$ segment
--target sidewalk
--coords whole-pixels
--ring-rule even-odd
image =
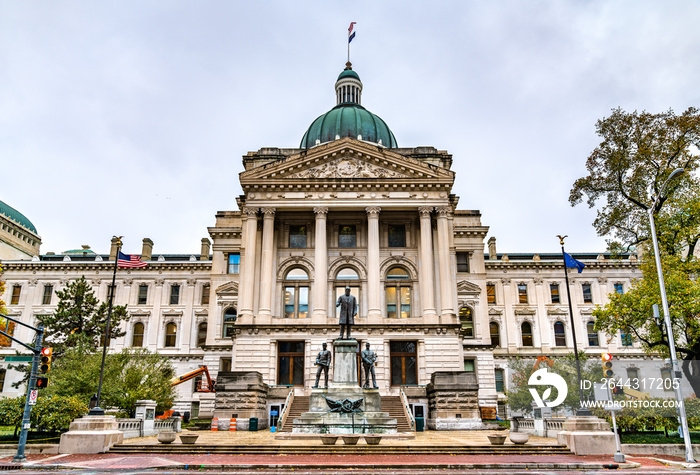
[[[614,462],[612,456],[578,456],[566,454],[547,455],[509,454],[469,455],[447,454],[383,454],[349,455],[336,453],[319,455],[218,454],[103,454],[29,455],[24,467],[44,470],[73,469],[116,470],[125,469],[204,469],[241,470],[264,469],[293,470],[302,468],[313,469],[345,469],[354,467],[365,469],[408,468],[415,469],[474,469],[531,470],[535,469],[556,470],[593,470],[607,468]],[[278,440],[269,432],[201,432],[196,445],[285,446],[306,446],[321,445],[319,440]],[[490,445],[486,437],[490,431],[442,432],[430,431],[416,434],[416,439],[381,441],[389,451],[392,446],[459,446]],[[670,467],[650,457],[628,457],[628,463],[621,464],[620,468],[642,468],[660,471]],[[128,445],[154,445],[158,443],[155,437],[125,440]],[[527,445],[557,445],[554,439],[532,437]],[[0,465],[12,465],[12,457],[1,457]]]

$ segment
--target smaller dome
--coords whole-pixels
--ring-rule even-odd
[[[36,229],[32,222],[26,218],[23,214],[18,211],[0,200],[0,214],[4,215],[7,218],[15,222],[21,226],[35,234],[38,234]]]
[[[359,81],[360,81],[360,77],[359,76],[354,70],[347,68],[342,71],[338,77],[338,81],[345,78],[353,78]]]
[[[91,250],[89,245],[81,245],[82,249],[78,249],[68,250],[63,252],[62,255],[96,255],[96,253],[92,250]]]

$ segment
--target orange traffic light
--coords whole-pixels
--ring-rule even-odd
[[[46,373],[50,370],[51,366],[52,358],[52,348],[46,347],[42,348],[41,355],[41,360],[39,369],[41,373]]]
[[[613,377],[614,374],[612,369],[613,365],[612,360],[613,356],[609,353],[602,353],[601,356],[602,360],[603,370],[604,377],[609,378]]]

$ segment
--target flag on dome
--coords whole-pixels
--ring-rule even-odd
[[[349,43],[353,40],[355,36],[355,32],[353,32],[353,28],[356,23],[357,22],[351,22],[351,23],[348,30],[349,39],[348,42]]]
[[[572,256],[565,252],[564,253],[565,263],[566,267],[574,268],[572,267],[574,267],[578,269],[578,274],[579,272],[580,274],[585,266],[586,265],[581,262],[577,260],[575,260]]]
[[[129,255],[122,253],[120,250],[118,253],[118,262],[117,266],[125,268],[142,268],[147,266],[147,263],[141,260],[139,256],[133,255]]]

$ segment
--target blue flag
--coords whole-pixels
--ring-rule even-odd
[[[578,274],[579,272],[580,274],[585,266],[586,265],[581,262],[577,260],[576,260],[568,254],[569,253],[564,252],[565,263],[566,267],[574,268],[572,267],[574,267],[578,269]]]

